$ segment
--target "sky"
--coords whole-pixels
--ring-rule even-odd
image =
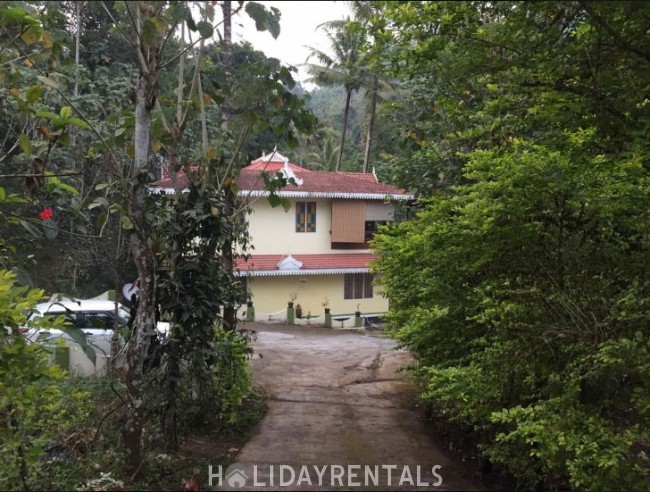
[[[264,52],[267,56],[277,58],[286,64],[296,66],[299,70],[297,77],[303,84],[307,76],[305,69],[300,67],[306,60],[310,52],[309,46],[328,52],[329,48],[327,39],[322,29],[316,27],[326,21],[343,19],[351,13],[348,7],[344,1],[258,1],[267,7],[277,7],[281,12],[281,18],[280,22],[281,30],[279,37],[275,39],[267,32],[257,32],[254,23],[244,12],[233,20],[233,41],[248,40],[256,49]]]

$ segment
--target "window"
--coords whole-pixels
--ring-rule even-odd
[[[305,232],[316,232],[316,202],[296,202],[295,231],[300,233]]]
[[[114,313],[102,312],[95,313],[84,313],[84,323],[83,328],[94,328],[113,329],[115,324],[114,321]]]
[[[389,223],[386,221],[365,221],[365,242],[367,243],[373,239],[375,235],[379,230],[380,227]]]
[[[372,284],[373,278],[372,274],[366,273],[356,273],[352,274],[344,274],[344,299],[354,299],[373,298],[373,286]]]

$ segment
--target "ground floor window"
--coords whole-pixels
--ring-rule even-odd
[[[372,274],[366,273],[356,273],[352,274],[344,274],[344,299],[356,299],[373,298],[373,286],[372,284],[373,278]]]

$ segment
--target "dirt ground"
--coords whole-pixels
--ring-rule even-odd
[[[245,327],[256,331],[254,370],[254,379],[269,395],[268,412],[237,458],[238,464],[223,471],[223,490],[244,486],[242,490],[486,490],[466,465],[444,451],[434,438],[415,402],[415,394],[405,375],[396,370],[411,363],[407,352],[395,349],[395,343],[375,332],[335,330],[319,327],[279,326],[247,323]]]

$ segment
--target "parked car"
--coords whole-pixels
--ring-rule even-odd
[[[54,301],[38,304],[28,322],[47,316],[63,316],[68,323],[70,328],[79,328],[89,338],[89,343],[95,340],[111,340],[115,325],[115,301],[99,300],[64,300],[62,301]],[[61,329],[42,327],[37,328],[27,328],[27,337],[33,341],[37,339],[52,338],[65,334]],[[130,310],[118,302],[117,317],[118,330],[122,331],[127,327],[130,317]],[[157,322],[157,334],[166,336],[169,331],[170,324],[166,322]],[[108,347],[110,351],[110,342]]]
[[[74,300],[67,299],[38,304],[29,319],[23,332],[28,341],[51,346],[63,339],[76,355],[71,355],[64,366],[75,374],[85,376],[103,374],[107,369],[107,362],[111,354],[114,331],[116,324],[116,309],[114,301],[102,300]],[[113,354],[120,365],[124,359],[125,337],[130,336],[129,322],[131,313],[125,306],[117,304],[117,325],[119,333],[118,344],[118,354]],[[169,329],[169,323],[159,322],[157,326],[158,337],[150,345],[150,354],[148,365],[158,364],[160,355],[159,347],[163,344]],[[63,316],[68,325],[64,327],[49,327],[46,318]]]
[[[112,341],[115,325],[115,305],[114,301],[88,300],[66,300],[38,304],[35,311],[28,320],[28,325],[39,318],[47,316],[62,316],[69,324],[65,331],[72,329],[84,332],[87,343],[95,349],[99,355],[110,355]],[[54,340],[61,337],[74,342],[74,337],[59,328],[40,327],[36,328],[28,328],[26,334],[27,339],[33,342],[45,342],[49,340]],[[117,316],[117,325],[119,330],[126,328],[130,316],[129,309],[118,303]]]

